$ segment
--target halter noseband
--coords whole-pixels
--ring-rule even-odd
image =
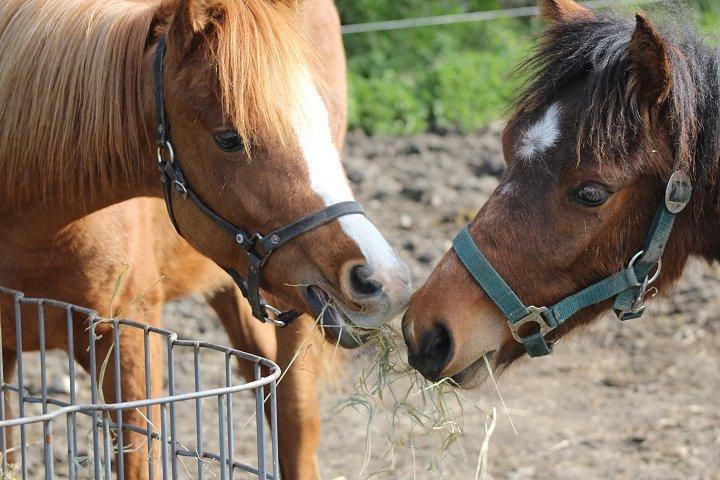
[[[235,269],[223,267],[236,283],[251,305],[253,316],[263,322],[269,322],[282,327],[288,325],[301,314],[293,310],[282,311],[267,304],[260,293],[263,269],[269,257],[276,249],[303,234],[313,230],[342,216],[353,214],[364,214],[363,207],[356,201],[340,202],[300,218],[292,223],[264,235],[257,233],[250,234],[244,230],[234,225],[214,211],[200,199],[188,183],[177,160],[169,135],[169,124],[164,106],[163,85],[163,64],[166,48],[166,39],[162,36],[157,43],[153,70],[157,116],[158,120],[157,139],[158,145],[157,156],[164,197],[170,218],[177,232],[182,236],[174,214],[172,192],[173,188],[184,200],[189,200],[207,217],[233,237],[246,255],[249,267],[246,279]],[[269,316],[268,311],[272,313],[274,317]]]
[[[685,172],[676,171],[669,180],[664,197],[657,208],[641,249],[631,260],[628,267],[601,281],[565,298],[551,307],[526,306],[496,271],[479,249],[465,226],[453,241],[453,248],[463,264],[482,288],[505,316],[515,340],[523,344],[530,357],[544,356],[552,353],[552,345],[545,340],[545,336],[580,310],[615,297],[614,310],[619,319],[624,321],[641,317],[645,310],[644,303],[648,288],[660,275],[661,258],[670,235],[676,215],[686,207],[690,200],[692,189],[690,178]],[[526,324],[535,324],[539,331],[522,337],[519,330]]]

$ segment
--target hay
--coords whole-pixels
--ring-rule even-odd
[[[390,472],[411,471],[413,479],[420,472],[431,472],[440,478],[444,478],[443,465],[448,459],[459,459],[470,463],[463,442],[458,442],[464,435],[463,417],[466,409],[474,409],[494,422],[495,414],[490,414],[462,394],[453,380],[449,378],[433,383],[426,380],[407,363],[404,344],[398,330],[386,325],[372,332],[365,348],[368,359],[367,365],[360,373],[349,396],[338,403],[337,410],[352,409],[367,417],[364,459],[360,477],[369,478]],[[484,471],[488,462],[487,445],[483,444],[479,457],[485,467],[477,466]],[[400,452],[406,458],[412,458],[412,464],[409,468],[399,465]],[[432,444],[433,449],[421,450],[417,443]],[[485,438],[487,443],[493,431],[488,427]],[[421,437],[424,442],[417,442]]]
[[[475,480],[484,480],[488,477],[487,472],[487,468],[489,461],[489,443],[496,426],[497,416],[496,408],[493,407],[491,414],[486,417],[484,428],[485,434],[478,456],[478,460],[476,469]]]

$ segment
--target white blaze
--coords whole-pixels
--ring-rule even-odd
[[[561,109],[558,103],[555,103],[550,106],[541,119],[531,126],[522,135],[517,152],[517,156],[524,160],[530,160],[552,147],[558,140],[560,133],[559,126]]]
[[[301,149],[307,164],[312,189],[324,200],[326,206],[345,201],[352,201],[354,198],[331,134],[329,116],[326,106],[313,83],[310,75],[306,71],[300,81],[300,105],[293,117],[293,125]],[[387,287],[391,280],[390,275],[400,267],[399,259],[391,247],[373,224],[364,215],[347,215],[337,219],[346,234],[353,239],[374,271],[373,277]]]

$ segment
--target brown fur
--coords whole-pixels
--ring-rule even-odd
[[[304,68],[314,76],[313,56],[297,26],[297,2],[184,0],[176,2],[113,0],[10,0],[0,5],[0,90],[4,107],[0,115],[0,284],[23,291],[30,296],[50,297],[92,308],[104,314],[133,314],[134,319],[160,326],[162,304],[192,292],[204,292],[221,319],[235,347],[273,359],[285,368],[312,320],[305,317],[287,329],[277,331],[252,319],[246,302],[215,263],[245,271],[246,267],[234,243],[198,212],[176,198],[176,214],[182,230],[192,246],[174,232],[160,195],[153,140],[155,120],[151,67],[153,44],[162,31],[168,34],[165,94],[176,149],[192,186],[214,209],[249,231],[268,231],[324,205],[308,187],[294,140],[289,139],[286,109],[297,93],[293,75]],[[268,264],[265,287],[283,305],[306,310],[304,299],[287,286],[322,277],[335,284],[344,264],[355,264],[363,255],[337,224],[329,224],[282,248]],[[315,458],[320,428],[312,354],[303,369],[291,368],[279,388],[280,456],[284,479],[315,479],[318,475]],[[307,0],[301,10],[308,35],[317,39],[321,55],[335,59],[323,75],[331,86],[339,85],[345,74],[338,22],[326,21],[314,28],[314,16],[338,19],[331,1]],[[229,155],[216,149],[209,132],[230,122],[249,140],[251,152]],[[144,397],[142,360],[122,355],[123,400]],[[14,365],[13,308],[2,304],[3,357],[8,377]],[[126,478],[141,479],[148,477],[144,451],[125,455]],[[64,318],[46,318],[48,348],[65,348]],[[37,350],[37,322],[30,311],[23,318],[24,350]],[[86,335],[77,335],[76,360],[87,368]],[[124,263],[131,266],[112,307],[108,303]],[[125,352],[142,351],[142,338],[122,337]],[[162,365],[160,345],[153,346],[154,365]],[[144,293],[143,300],[131,310],[122,308]],[[154,368],[153,386],[161,386],[160,368]],[[108,402],[114,400],[113,385],[104,385]],[[143,419],[130,415],[129,422],[144,425]],[[104,339],[99,344],[100,353],[111,346]],[[125,440],[143,442],[128,431]],[[344,136],[344,123],[341,119],[337,132]],[[334,105],[345,106],[344,97]],[[344,110],[334,114],[343,120]]]

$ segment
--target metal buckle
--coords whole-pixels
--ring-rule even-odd
[[[515,340],[522,344],[522,338],[519,333],[521,327],[529,323],[534,323],[538,325],[539,330],[543,337],[548,333],[552,331],[554,327],[550,326],[542,314],[547,311],[547,307],[542,307],[528,306],[527,309],[530,313],[515,323],[509,324],[511,332]]]
[[[157,151],[157,157],[159,166],[164,164],[162,163],[166,162],[174,163],[175,159],[175,153],[171,143],[167,141],[161,144],[158,144]],[[168,157],[166,161],[163,155],[164,150],[168,152]]]
[[[184,183],[181,182],[177,180],[175,180],[174,182],[173,180],[173,185],[178,193],[182,196],[183,199],[187,199],[188,193],[188,191]]]
[[[264,315],[265,321],[270,323],[278,327],[283,327],[287,326],[287,323],[277,318],[273,318],[268,316],[269,315]],[[277,308],[267,304],[265,304],[264,308],[269,311],[278,318],[283,312]]]
[[[264,238],[261,234],[256,232],[251,235],[249,245],[245,248],[250,252],[252,252],[259,257],[260,261],[260,266],[264,265],[265,262],[270,252],[265,251],[263,244],[263,240]],[[260,249],[261,251],[257,250],[259,245]]]
[[[263,237],[261,234],[256,232],[251,235],[251,243],[253,244],[262,243]]]

